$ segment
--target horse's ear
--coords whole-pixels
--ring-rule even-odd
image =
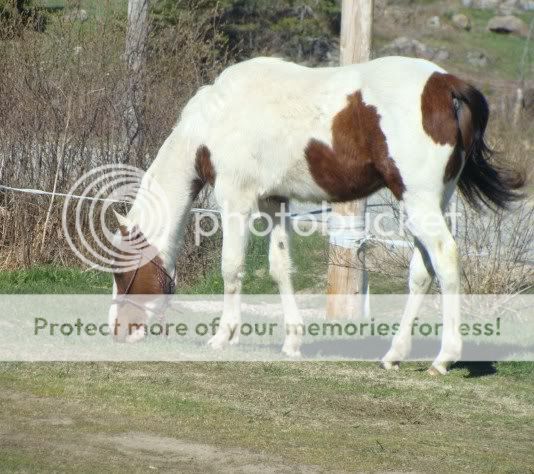
[[[119,228],[122,234],[124,235],[129,233],[129,229],[131,228],[131,224],[127,217],[120,214],[114,210],[113,209],[114,214],[119,225]]]

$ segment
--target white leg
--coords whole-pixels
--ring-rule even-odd
[[[235,195],[232,202],[224,202],[222,214],[223,243],[221,268],[224,281],[224,305],[223,312],[217,332],[208,343],[213,349],[222,349],[227,343],[238,344],[241,320],[241,296],[242,280],[244,276],[244,261],[249,231],[248,222],[252,205],[245,204],[251,201]]]
[[[440,353],[433,363],[430,372],[434,374],[439,373],[443,374],[447,372],[449,365],[460,358],[462,346],[461,336],[459,331],[460,321],[460,311],[459,296],[460,286],[458,253],[456,244],[447,226],[437,197],[431,195],[427,196],[418,195],[415,199],[406,199],[406,206],[411,231],[421,242],[427,251],[440,284],[442,294],[443,326],[442,343]]]
[[[382,366],[386,369],[397,369],[400,363],[409,353],[411,349],[411,330],[413,322],[418,313],[425,294],[427,293],[433,278],[433,271],[429,257],[421,242],[416,237],[414,252],[410,263],[409,278],[409,287],[410,293],[408,299],[400,324],[399,330],[392,342],[392,346],[382,360]]]
[[[261,203],[261,210],[267,213],[273,221],[273,227],[270,236],[269,256],[270,274],[279,287],[284,315],[284,319],[286,334],[282,352],[291,357],[299,357],[302,340],[302,333],[303,321],[297,306],[291,279],[292,265],[289,247],[289,233],[290,227],[289,216],[285,215],[288,210],[288,203],[284,200],[269,200]]]

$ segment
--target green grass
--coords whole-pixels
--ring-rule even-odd
[[[414,1],[413,9],[417,6],[424,8],[419,13],[425,18],[435,15],[439,15],[444,27],[438,30],[421,29],[411,26],[400,29],[381,28],[375,34],[373,40],[373,50],[378,51],[398,36],[405,36],[415,38],[434,48],[443,48],[450,52],[450,58],[441,64],[452,72],[475,77],[479,86],[483,88],[485,93],[490,94],[497,92],[502,93],[502,89],[494,90],[492,84],[496,83],[502,87],[501,80],[518,80],[520,76],[520,66],[527,39],[512,35],[498,34],[487,31],[486,27],[489,20],[498,13],[493,10],[482,10],[459,7],[459,2],[454,2],[448,9],[444,10],[443,2],[427,2],[423,0]],[[471,19],[472,27],[471,31],[459,30],[453,27],[450,20],[455,13],[464,13]],[[480,68],[467,63],[467,54],[470,50],[484,53],[489,59],[488,66]],[[530,54],[527,58],[527,68],[525,75],[527,79],[534,73],[534,54],[530,47]],[[534,12],[520,12],[514,15],[523,19],[528,26],[534,17]]]
[[[534,463],[531,442],[534,437],[534,363],[460,364],[446,377],[432,378],[426,372],[426,363],[407,363],[397,372],[384,372],[372,363],[36,363],[0,363],[0,467],[8,472],[95,471],[145,472],[149,470],[204,472],[222,464],[229,472],[265,469],[304,470],[313,465],[318,469],[353,471],[527,472]],[[0,274],[0,292],[91,293],[110,292],[110,275],[49,266]],[[297,287],[320,289],[324,283],[324,238],[317,236],[293,243],[297,273]],[[275,291],[267,273],[267,240],[252,239],[247,258],[247,271],[259,280],[247,276],[246,290]],[[374,274],[370,283],[375,292],[391,292],[398,283]],[[193,288],[199,292],[221,289],[219,277],[213,276],[210,283],[202,282]]]
[[[80,9],[84,9],[88,12],[90,16],[97,16],[97,17],[109,12],[117,13],[119,12],[126,13],[128,1],[126,0],[79,0]],[[68,3],[66,0],[40,0],[42,5],[52,10],[57,10],[65,8]]]
[[[109,273],[48,265],[44,265],[25,269],[0,272],[0,293],[19,294],[111,294],[112,277]],[[306,238],[296,236],[293,245],[293,257],[295,264],[294,282],[296,290],[324,288],[324,277],[326,273],[324,254],[326,247],[326,239],[316,234]],[[250,294],[274,294],[278,290],[268,271],[268,238],[253,237],[249,244],[246,261],[246,275],[243,287],[244,292]],[[216,262],[213,269],[207,272],[206,277],[187,286],[178,289],[178,293],[197,294],[222,294],[224,287],[219,262]]]
[[[313,465],[326,470],[365,471],[492,472],[532,472],[534,464],[534,363],[459,364],[447,377],[431,378],[425,372],[426,364],[405,363],[399,372],[382,372],[372,363],[355,363],[0,363],[0,471],[12,472],[75,471],[86,472],[145,471],[202,472],[218,468],[226,450],[239,450],[229,470],[253,471],[283,465],[287,471],[299,469],[303,465]],[[468,10],[474,24],[473,31],[422,40],[433,46],[443,46],[453,51],[453,61],[466,71],[481,74],[464,62],[466,51],[483,50],[492,60],[486,71],[489,78],[516,79],[524,40],[484,32],[490,12]],[[111,293],[111,275],[96,272],[42,265],[31,269],[0,273],[0,293]],[[317,236],[294,242],[295,290],[324,291],[325,277],[324,240]],[[268,273],[266,240],[253,239],[247,256],[244,289],[245,293],[273,293],[277,291]],[[201,281],[177,291],[193,293],[221,293],[223,287],[218,265]],[[371,274],[372,293],[404,292],[405,282]],[[105,1],[82,0],[81,6],[92,15],[100,15]],[[173,442],[195,444],[200,448],[181,454],[168,445]],[[211,445],[218,448],[220,459],[211,459],[206,453]],[[124,0],[112,1],[113,6],[124,12]],[[48,0],[49,6],[62,7],[65,1]]]
[[[434,37],[427,37],[423,39],[431,46],[447,48],[452,54],[451,63],[474,74],[478,74],[482,71],[487,71],[489,77],[496,79],[518,79],[520,72],[520,66],[526,40],[517,36],[498,34],[487,31],[486,27],[489,20],[496,15],[494,11],[470,9],[464,9],[460,11],[470,17],[472,22],[472,28],[469,32],[456,30],[450,34],[438,34]],[[480,69],[470,65],[466,61],[467,51],[482,51],[489,57],[489,63],[486,68]],[[534,12],[526,12],[518,15],[528,24],[534,17]],[[531,53],[530,65],[534,59]]]
[[[324,291],[326,272],[326,258],[327,242],[325,238],[317,233],[307,237],[294,235],[291,244],[291,250],[294,267],[293,279],[295,291],[310,290]],[[249,294],[273,294],[279,291],[269,274],[268,253],[268,238],[253,236],[249,242],[245,266],[246,270],[243,285],[243,292]],[[185,293],[198,294],[222,294],[224,289],[223,281],[218,262],[213,269],[207,273],[206,277],[188,287],[179,290]]]
[[[10,271],[0,271],[0,294],[110,294],[112,287],[112,277],[109,273],[49,265],[42,265],[30,268]],[[294,266],[293,279],[295,291],[299,292],[303,291],[321,293],[325,292],[327,267],[326,263],[327,239],[317,233],[308,237],[294,236],[292,244],[292,257]],[[243,284],[243,292],[247,294],[274,294],[278,292],[277,286],[270,276],[268,269],[268,238],[253,237],[249,244],[246,260],[246,272]],[[177,292],[184,294],[223,294],[224,285],[218,262],[216,262],[213,269],[209,270],[205,277],[186,286],[178,288]],[[373,294],[405,293],[407,285],[405,280],[374,273],[370,273],[370,286]]]
[[[269,469],[302,470],[311,465],[320,469],[354,471],[525,472],[534,464],[532,441],[534,437],[534,363],[458,364],[447,377],[433,378],[426,373],[426,363],[407,363],[397,372],[383,372],[373,363],[9,363],[0,363],[0,467],[8,472],[79,471],[120,471],[143,472],[150,470],[205,472],[222,462],[228,471]],[[0,291],[21,293],[36,292],[110,292],[110,275],[55,267],[40,267],[29,270],[0,273]],[[295,245],[295,262],[302,272],[297,284],[308,288],[323,285],[325,240],[317,235]],[[247,256],[248,273],[263,272],[259,283],[247,278],[246,289],[266,291],[274,287],[266,275],[267,241],[253,239]],[[394,283],[378,275],[371,275],[375,291],[391,292]],[[212,279],[212,285],[200,283],[196,290],[221,289]]]
[[[3,408],[0,412],[0,465],[7,470],[54,471],[121,471],[145,472],[149,469],[195,472],[206,471],[211,461],[205,453],[215,445],[224,456],[225,450],[239,449],[235,462],[246,465],[245,472],[282,463],[288,471],[306,464],[329,470],[364,471],[490,472],[528,472],[534,464],[534,389],[533,364],[498,364],[496,373],[482,377],[476,366],[461,367],[444,378],[429,378],[423,364],[407,364],[398,372],[384,372],[369,363],[148,363],[138,364],[68,363],[37,364],[3,363],[0,367],[0,397]],[[196,443],[188,455],[174,452],[171,443]],[[254,459],[262,455],[261,465]]]
[[[55,266],[51,265],[44,265],[25,269],[10,271],[0,271],[0,293],[5,294],[102,294],[111,293],[112,279],[111,275],[102,272],[92,271],[84,271],[80,269]]]

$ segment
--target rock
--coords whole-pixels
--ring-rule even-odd
[[[328,38],[324,37],[300,36],[294,36],[291,40],[286,42],[279,47],[282,54],[297,61],[304,62],[311,67],[319,64],[323,64],[330,61],[330,57],[333,50],[340,48]]]
[[[512,15],[515,11],[516,13],[518,0],[505,0],[501,2],[498,8],[499,13],[502,15]]]
[[[505,16],[498,16],[494,17],[488,22],[487,29],[492,32],[506,34],[512,34],[517,36],[526,37],[528,33],[528,27],[526,23],[519,18],[511,15]]]
[[[502,0],[473,0],[471,3],[470,7],[480,9],[494,10],[498,7]]]
[[[467,62],[472,65],[476,67],[486,67],[488,63],[489,59],[488,58],[484,53],[477,51],[469,51],[467,54]]]
[[[316,64],[324,62],[328,60],[328,56],[330,52],[334,47],[334,46],[330,40],[326,38],[308,37],[303,37],[301,44],[303,53],[306,58]]]
[[[439,49],[434,55],[432,59],[438,63],[446,60],[449,59],[450,55],[450,54],[447,50],[443,49]]]
[[[395,55],[419,57],[429,59],[433,56],[434,52],[433,50],[417,40],[405,37],[398,37],[382,49],[381,52],[390,55]]]
[[[316,15],[315,14],[313,10],[310,6],[304,4],[297,7],[296,6],[295,12],[298,16],[300,20],[301,21],[302,21],[307,18],[312,18]]]
[[[431,16],[427,21],[427,26],[431,27],[432,28],[440,28],[441,26],[441,24],[439,16]]]
[[[82,9],[73,9],[65,14],[64,18],[65,20],[74,22],[75,21],[84,22],[88,20],[89,16],[86,10]]]
[[[444,49],[435,49],[428,46],[415,39],[404,37],[398,37],[390,43],[383,47],[380,51],[380,55],[384,56],[387,55],[394,55],[407,56],[427,59],[430,60],[442,61],[449,58],[449,52]]]
[[[398,26],[409,26],[413,22],[414,16],[414,9],[408,9],[393,5],[394,6],[388,6],[384,11],[384,17],[391,23]]]
[[[491,10],[498,10],[500,14],[508,15],[518,10],[529,11],[534,11],[534,0],[462,0],[463,6],[467,8],[473,8]]]
[[[534,0],[519,0],[519,8],[526,11],[534,11]]]
[[[454,26],[460,29],[467,30],[468,32],[471,28],[471,22],[470,18],[463,14],[455,14],[452,18],[452,22]]]

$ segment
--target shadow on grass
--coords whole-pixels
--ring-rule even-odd
[[[453,364],[450,368],[451,371],[457,369],[460,370],[465,369],[469,372],[465,376],[465,378],[473,378],[486,376],[493,375],[497,373],[497,369],[494,362],[488,361],[463,361]],[[425,372],[429,369],[425,367],[419,368],[415,370],[418,372]]]
[[[465,378],[472,378],[493,375],[497,373],[497,369],[494,362],[490,361],[462,361],[456,363],[452,365],[451,369],[467,369],[468,373]]]

